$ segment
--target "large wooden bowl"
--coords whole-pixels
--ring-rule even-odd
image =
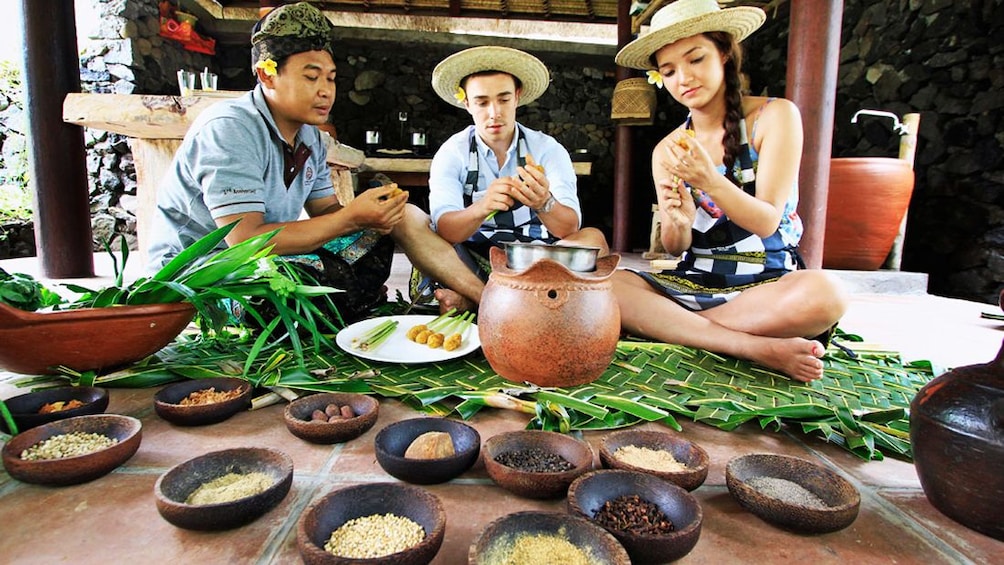
[[[55,368],[62,365],[78,371],[99,371],[124,366],[142,359],[156,352],[172,341],[193,319],[196,310],[190,303],[175,303],[133,306],[118,306],[37,313],[24,311],[0,303],[0,368],[23,374],[41,374],[56,373]]]

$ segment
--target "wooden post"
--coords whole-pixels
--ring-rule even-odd
[[[623,252],[630,251],[630,218],[633,132],[629,126],[617,125],[615,131],[614,176],[613,214],[613,235],[610,250]],[[630,15],[630,2],[620,1],[618,5],[617,30],[619,49],[631,41],[632,21]],[[618,82],[630,76],[630,69],[618,66],[616,70],[616,78]]]
[[[907,133],[901,136],[899,149],[899,158],[908,161],[912,168],[914,164],[920,117],[920,113],[912,113],[904,115],[902,122],[907,129]],[[889,254],[882,268],[898,271],[901,269],[902,256],[908,212],[904,216]],[[916,178],[913,183],[916,185]]]
[[[21,0],[24,43],[24,89],[28,129],[30,181],[35,194],[34,227],[38,251],[44,275],[50,278],[85,278],[94,276],[93,252],[89,200],[83,130],[80,126],[63,123],[61,110],[64,98],[69,92],[79,92],[80,85],[73,0],[54,0],[50,2]]]
[[[790,14],[790,32],[788,48],[787,95],[800,109],[803,123],[804,141],[799,179],[800,199],[798,212],[805,225],[799,248],[808,268],[820,268],[822,264],[834,115],[835,98],[839,55],[843,0],[792,0]]]

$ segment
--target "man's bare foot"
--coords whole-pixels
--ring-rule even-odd
[[[472,311],[476,310],[476,305],[473,301],[454,291],[449,289],[442,288],[436,290],[434,294],[439,304],[439,309],[441,314],[448,312],[451,309],[455,309],[457,313]]]
[[[757,349],[751,356],[752,360],[783,373],[798,381],[808,382],[820,378],[823,374],[823,364],[820,358],[825,354],[825,349],[820,342],[801,338],[788,338],[782,339],[768,338],[769,341]]]

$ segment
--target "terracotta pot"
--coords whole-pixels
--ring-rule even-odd
[[[924,491],[929,500],[938,510],[959,523],[997,539],[1004,540],[1004,458],[1004,346],[991,363],[956,368],[932,380],[920,390],[911,403],[910,432],[915,464]]]
[[[55,373],[54,367],[64,365],[78,371],[110,369],[134,362],[154,353],[172,341],[193,319],[196,310],[190,303],[176,303],[133,306],[118,306],[36,313],[23,311],[0,303],[0,367],[17,373],[34,374]]]
[[[825,269],[876,270],[880,268],[891,250],[908,208],[914,185],[914,172],[910,163],[904,159],[867,157],[863,158],[836,158],[831,160],[822,264]]]
[[[523,271],[508,268],[504,249],[491,248],[490,257],[493,271],[483,293],[478,318],[478,326],[482,349],[491,367],[503,378],[516,382],[526,381],[540,386],[561,387],[587,383],[599,377],[612,360],[620,333],[620,313],[609,279],[621,259],[617,254],[598,259],[595,271],[587,273],[574,272],[552,259],[540,259]]]

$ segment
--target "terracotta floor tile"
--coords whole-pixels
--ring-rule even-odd
[[[179,529],[162,519],[156,509],[153,491],[156,475],[140,475],[113,473],[85,485],[51,488],[26,485],[5,497],[0,507],[0,523],[4,524],[0,544],[0,552],[5,563],[22,563],[29,564],[66,562],[82,565],[116,563],[251,563],[264,550],[270,539],[286,522],[298,492],[296,481],[287,497],[275,508],[254,522],[241,528],[220,532],[196,532]]]
[[[143,421],[143,441],[137,454],[116,472],[81,486],[49,488],[19,483],[0,472],[0,563],[28,564],[65,562],[77,564],[138,563],[300,563],[295,541],[296,524],[309,504],[331,490],[355,483],[393,480],[376,463],[372,443],[380,429],[394,421],[425,416],[397,400],[382,400],[379,421],[367,434],[341,445],[313,445],[290,435],[282,423],[282,405],[241,413],[218,425],[190,428],[176,427],[158,418],[151,407],[155,389],[112,389],[109,412],[137,416]],[[708,481],[694,493],[704,508],[704,531],[694,551],[679,562],[685,564],[772,563],[1000,563],[1004,543],[960,526],[933,508],[924,496],[911,463],[896,460],[864,461],[836,446],[789,431],[762,430],[754,424],[729,432],[681,419],[682,435],[704,447],[712,458]],[[170,525],[156,513],[152,485],[165,469],[205,452],[244,445],[274,447],[294,458],[294,487],[280,505],[255,522],[236,530],[212,533],[189,532]],[[819,535],[802,535],[774,527],[742,509],[724,487],[725,464],[735,456],[757,452],[784,453],[835,467],[861,489],[862,507],[856,522],[841,532]],[[980,312],[994,310],[993,306],[930,296],[854,295],[842,328],[904,353],[906,360],[931,359],[948,367],[987,362],[995,356],[1004,335],[1000,322],[979,319]],[[508,513],[532,508],[564,511],[565,500],[539,501],[519,498],[492,484],[481,462],[450,483],[424,486],[443,500],[448,512],[447,538],[434,563],[445,565],[465,563],[469,546],[489,522]],[[482,443],[499,432],[524,429],[532,415],[486,408],[468,422],[481,433]],[[0,399],[28,392],[11,384],[9,374],[0,373]],[[598,455],[599,441],[607,431],[582,433]],[[646,429],[669,430],[660,424],[643,424]]]
[[[995,539],[967,527],[951,519],[932,506],[922,490],[902,490],[890,489],[877,492],[881,497],[915,520],[917,524],[942,540],[954,550],[959,552],[959,559],[968,558],[977,563],[1004,563],[1004,541]]]

